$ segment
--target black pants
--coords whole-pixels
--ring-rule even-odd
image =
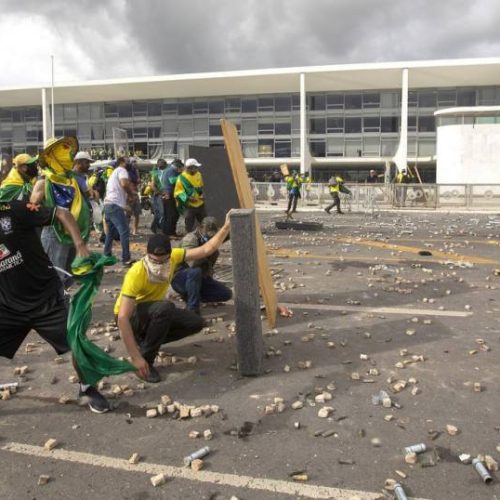
[[[179,218],[179,214],[176,205],[176,200],[172,196],[171,198],[163,200],[163,214],[164,212],[163,221],[163,232],[168,236],[176,236],[176,231],[177,223]]]
[[[132,326],[135,338],[139,345],[141,353],[144,358],[151,365],[154,361],[162,344],[178,340],[201,331],[204,325],[202,318],[196,314],[186,310],[176,308],[172,302],[166,301],[160,301],[156,302],[149,302],[139,303],[131,319]]]
[[[325,209],[329,212],[334,207],[336,207],[338,213],[342,213],[340,206],[340,200],[339,193],[337,192],[333,192],[329,193],[331,194],[333,201],[334,202]]]
[[[30,331],[34,330],[55,349],[58,354],[63,354],[70,350],[66,337],[67,329],[67,317],[68,313],[67,306],[62,290],[51,294],[43,304],[33,310],[21,313],[8,309],[0,307],[0,356],[6,357],[12,359],[20,346]]]
[[[300,196],[299,194],[290,194],[289,196],[288,203],[287,212],[293,211],[291,212],[296,212],[297,204],[298,200]]]
[[[195,227],[195,222],[198,221],[198,224],[207,216],[204,204],[202,206],[194,208],[190,207],[186,208],[185,213],[185,222],[186,232],[192,232]]]

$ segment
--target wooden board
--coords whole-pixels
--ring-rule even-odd
[[[248,177],[240,142],[237,130],[234,124],[222,118],[221,125],[227,154],[231,168],[241,208],[246,208],[250,209],[255,208],[250,183]],[[259,281],[261,293],[266,307],[268,323],[272,329],[275,326],[277,313],[277,299],[267,258],[265,245],[263,239],[257,214],[256,215],[256,237]]]
[[[224,223],[227,212],[232,208],[241,208],[226,150],[223,148],[212,148],[189,145],[189,157],[197,159],[202,165],[200,169],[204,183],[204,195],[206,207],[208,215],[215,217],[220,226]]]
[[[280,164],[280,169],[283,176],[285,176],[285,177],[290,175],[289,171],[288,166],[287,164],[282,164],[281,166]]]

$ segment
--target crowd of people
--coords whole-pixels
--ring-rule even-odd
[[[86,272],[91,272],[97,256],[89,251],[89,241],[101,230],[104,256],[112,256],[114,241],[120,241],[121,261],[126,271],[119,296],[112,311],[133,368],[140,377],[153,384],[162,380],[153,364],[162,344],[199,332],[204,324],[199,311],[202,302],[222,302],[231,299],[232,291],[213,277],[220,245],[229,237],[229,219],[219,228],[216,219],[208,216],[203,193],[203,180],[199,162],[191,158],[184,162],[159,160],[142,187],[135,158],[120,157],[103,167],[92,169],[93,158],[88,152],[80,151],[75,136],[49,140],[39,155],[18,154],[0,186],[0,341],[0,356],[12,359],[30,331],[34,330],[60,354],[70,351],[67,325],[71,323],[70,291],[75,278],[71,271],[76,262],[85,263]],[[138,196],[141,191],[152,195],[154,218],[145,254],[134,262],[130,250],[130,224],[134,235],[138,233],[141,208]],[[103,413],[111,409],[108,400],[86,378],[78,357],[73,352],[73,364],[80,380],[79,395],[94,413]],[[180,214],[185,218],[187,233],[174,249],[170,238],[179,238],[176,228]],[[170,286],[187,304],[181,309],[166,297]]]

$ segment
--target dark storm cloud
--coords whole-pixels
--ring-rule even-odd
[[[14,18],[44,21],[44,30],[29,39],[33,45],[49,36],[58,42],[58,61],[72,79],[93,79],[171,73],[180,73],[360,62],[495,56],[500,55],[500,1],[494,0],[328,0],[84,0],[75,1],[0,0],[0,8]]]

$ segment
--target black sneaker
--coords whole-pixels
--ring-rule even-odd
[[[149,373],[148,377],[144,378],[145,381],[149,383],[158,383],[161,381],[161,377],[159,373],[155,367],[154,368],[153,364],[149,364]]]
[[[85,392],[80,389],[79,394],[79,398],[82,403],[87,403],[89,407],[92,412],[100,414],[108,412],[110,409],[109,403],[105,397],[99,393],[99,391],[94,387],[90,386]]]

